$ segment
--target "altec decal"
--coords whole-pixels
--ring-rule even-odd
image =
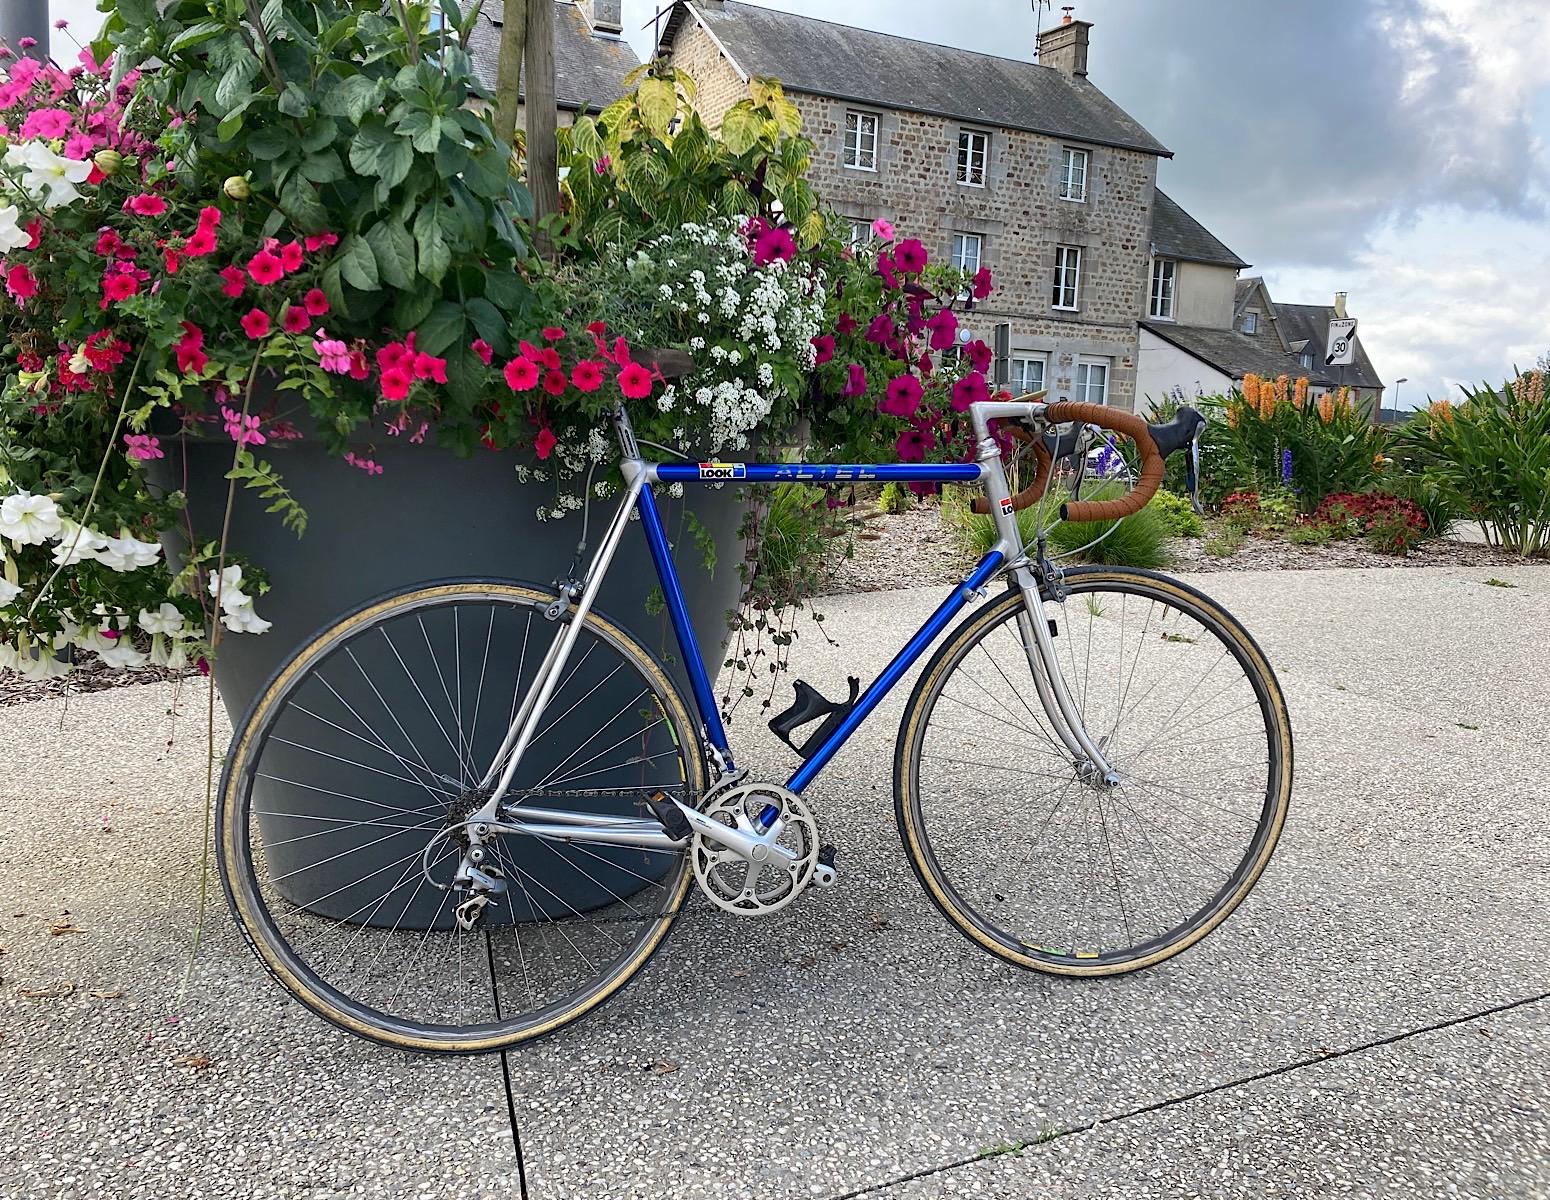
[[[704,481],[721,481],[745,479],[747,474],[746,465],[741,463],[700,463],[698,467],[699,480]]]

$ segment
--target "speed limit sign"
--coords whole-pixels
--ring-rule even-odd
[[[1339,318],[1330,321],[1328,333],[1327,345],[1326,365],[1351,365],[1354,361],[1357,320],[1353,318]]]

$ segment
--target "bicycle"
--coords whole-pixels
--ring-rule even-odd
[[[588,568],[549,588],[492,579],[429,583],[367,603],[320,632],[275,673],[236,732],[221,784],[216,842],[223,886],[245,937],[270,973],[311,1011],[360,1036],[402,1049],[462,1053],[498,1050],[554,1031],[588,1013],[627,983],[661,944],[695,884],[715,908],[741,917],[772,913],[836,879],[835,858],[803,793],[878,704],[935,645],[912,691],[896,738],[895,820],[912,867],[937,909],[975,944],[1016,966],[1067,976],[1117,975],[1167,960],[1206,936],[1237,907],[1265,869],[1285,819],[1292,781],[1292,735],[1283,694],[1259,646],[1226,610],[1193,588],[1155,572],[1051,563],[1042,534],[1024,546],[1015,514],[1044,499],[1056,458],[1085,459],[1092,426],[1130,437],[1142,455],[1139,479],[1121,498],[1061,504],[1063,520],[1112,520],[1139,511],[1158,489],[1168,455],[1188,448],[1190,491],[1196,493],[1201,416],[1189,409],[1160,427],[1098,405],[1043,402],[1041,395],[972,406],[976,461],[953,464],[672,463],[644,460],[625,412],[613,414],[626,490]],[[798,680],[796,703],[769,726],[802,760],[784,784],[752,780],[736,765],[679,582],[653,488],[677,483],[758,485],[786,481],[979,483],[999,540],[870,684],[836,703]],[[636,638],[592,606],[633,514],[647,539],[691,696]],[[999,421],[1032,447],[1037,477],[1014,496],[991,423]],[[380,685],[407,676],[406,702],[389,704]]]

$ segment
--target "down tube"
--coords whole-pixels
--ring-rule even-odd
[[[1001,551],[991,551],[978,565],[972,574],[958,586],[861,696],[856,705],[820,748],[791,776],[786,785],[792,791],[800,794],[879,703],[999,568],[1005,558]]]
[[[673,559],[671,549],[651,487],[648,483],[638,497],[638,511],[662,589],[665,606],[669,614],[708,740],[723,757],[728,770],[733,766],[728,742]]]

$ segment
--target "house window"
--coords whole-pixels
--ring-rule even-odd
[[[1153,262],[1149,313],[1151,317],[1164,320],[1173,320],[1175,315],[1176,261],[1171,259],[1159,258]]]
[[[1240,328],[1242,333],[1250,335],[1257,334],[1258,329],[1259,313],[1254,310],[1247,310],[1243,316]]]
[[[1063,163],[1059,199],[1076,202],[1086,201],[1089,160],[1089,151],[1066,146],[1063,155]]]
[[[851,169],[870,171],[877,171],[877,161],[878,115],[851,110],[846,112],[844,166]]]
[[[1307,369],[1313,367],[1313,356],[1310,352],[1304,351],[1301,355],[1299,361],[1302,368]]]
[[[1008,384],[1015,397],[1039,392],[1045,389],[1046,361],[1044,356],[1015,356],[1011,358]]]
[[[985,186],[988,154],[988,134],[978,131],[962,130],[959,135],[957,179],[960,184],[979,187]]]
[[[849,229],[847,243],[852,248],[863,246],[871,240],[872,234],[872,222],[858,218],[850,218],[849,223]]]
[[[952,265],[956,268],[971,274],[977,273],[981,266],[983,243],[982,235],[970,233],[953,233],[951,257]]]
[[[1075,401],[1083,403],[1106,404],[1109,369],[1109,362],[1105,359],[1091,359],[1083,358],[1078,360],[1075,383]]]
[[[1082,258],[1082,248],[1070,246],[1057,246],[1052,299],[1052,304],[1055,309],[1077,310],[1078,304]]]

